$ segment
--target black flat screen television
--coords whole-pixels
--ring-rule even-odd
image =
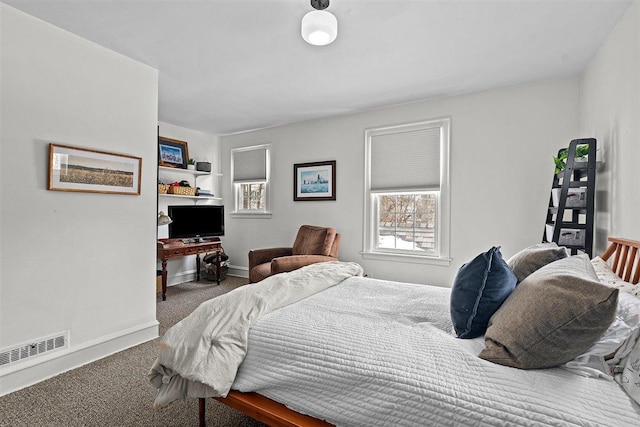
[[[184,239],[213,237],[224,235],[224,206],[220,205],[204,205],[200,206],[168,206],[168,216],[173,220],[169,225],[169,238],[180,238]]]

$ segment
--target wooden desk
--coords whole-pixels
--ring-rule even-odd
[[[216,277],[218,284],[220,281],[220,252],[222,248],[219,238],[214,239],[207,239],[202,242],[192,243],[184,243],[182,239],[159,239],[157,243],[157,259],[161,260],[162,266],[162,301],[166,300],[167,278],[167,260],[174,258],[178,258],[191,255],[196,255],[196,279],[200,281],[200,254],[215,251],[217,254],[215,266],[216,268]]]

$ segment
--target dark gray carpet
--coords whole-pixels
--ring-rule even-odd
[[[133,426],[137,427],[164,426],[198,426],[198,409],[197,400],[175,402],[163,409],[157,410],[152,408],[155,390],[145,378],[157,354],[158,339],[121,352],[0,398],[0,426],[49,426],[53,427],[82,426]],[[157,301],[157,317],[160,324],[161,337],[168,328],[186,316],[202,302],[246,284],[248,280],[230,276],[218,286],[213,282],[193,282],[170,287],[167,292],[167,301]],[[229,408],[212,399],[207,399],[207,426],[233,426],[260,427],[264,425]]]

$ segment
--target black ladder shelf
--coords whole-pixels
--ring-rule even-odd
[[[593,250],[595,181],[596,173],[596,140],[592,138],[572,140],[568,148],[559,151],[559,156],[562,151],[568,150],[565,169],[554,175],[545,228],[542,242],[554,242],[569,249],[572,255],[576,255],[578,251],[587,253],[591,259]],[[588,145],[588,155],[586,161],[576,161],[575,155],[577,146]]]

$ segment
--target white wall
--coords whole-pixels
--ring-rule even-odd
[[[640,239],[640,200],[638,189],[640,178],[640,84],[640,8],[638,1],[634,1],[590,63],[580,82],[580,126],[581,134],[596,137],[605,164],[598,172],[596,180],[597,189],[596,240],[596,253],[602,252],[606,245],[606,239],[610,236]]]
[[[0,349],[6,349],[63,331],[70,332],[70,348],[0,368],[0,395],[127,347],[156,337],[158,332],[155,316],[156,156],[157,95],[158,75],[157,71],[0,3],[1,45],[0,116],[1,120],[0,193]],[[138,196],[47,191],[49,142],[133,155],[142,158],[142,194]]]
[[[187,142],[190,157],[197,161],[209,161],[212,165],[212,176],[198,176],[197,181],[197,186],[204,189],[211,189],[215,195],[220,195],[221,189],[220,178],[215,175],[220,172],[220,144],[217,136],[177,126],[159,121],[159,135],[165,137]],[[194,280],[196,273],[196,264],[194,256],[168,260],[167,268],[168,276],[167,280],[168,286]],[[167,213],[169,205],[193,205],[197,202],[185,198],[178,199],[161,195],[158,199],[158,210]],[[195,185],[193,175],[178,172],[172,173],[163,172],[161,178],[165,184],[167,180],[172,181],[190,180],[191,186]],[[168,225],[158,227],[158,238],[168,238]],[[223,202],[198,200],[197,204],[220,204]],[[161,269],[160,263],[157,269]]]
[[[227,217],[225,248],[237,270],[248,267],[247,253],[251,248],[292,245],[298,226],[304,223],[333,226],[342,234],[340,259],[362,263],[369,276],[396,280],[450,286],[457,269],[465,262],[494,245],[502,245],[505,258],[528,245],[541,242],[553,173],[552,156],[578,134],[578,77],[566,79],[502,88],[479,93],[401,105],[358,114],[308,122],[241,134],[221,137],[225,203],[231,208],[230,150],[238,147],[266,143],[273,143],[271,202],[273,215],[271,219],[241,219]],[[452,117],[451,148],[451,254],[454,261],[447,267],[389,261],[364,260],[360,254],[363,239],[364,132],[366,128],[439,118]],[[337,200],[329,202],[293,202],[293,163],[335,160],[337,164]]]

